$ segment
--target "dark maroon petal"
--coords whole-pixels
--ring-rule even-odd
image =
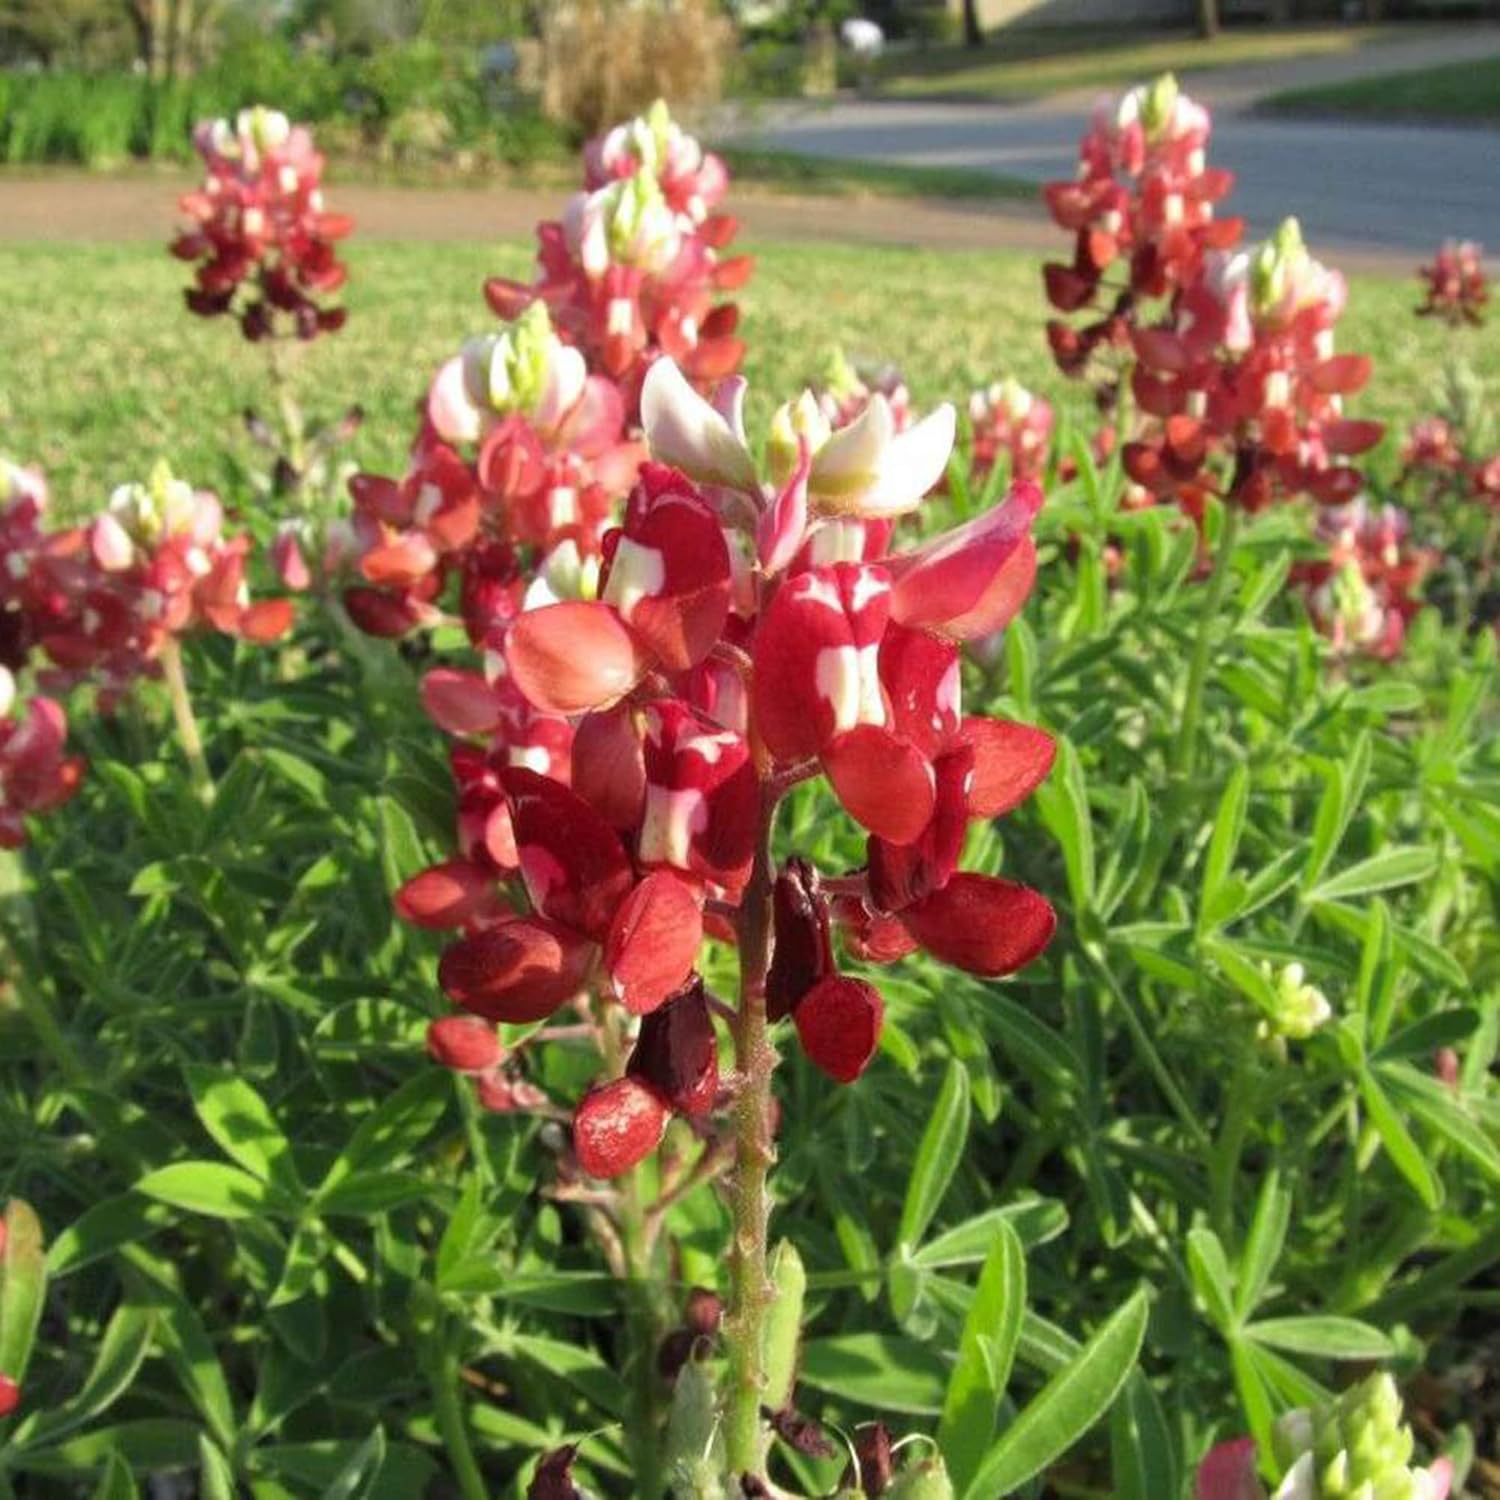
[[[713,1107],[719,1086],[718,1041],[706,1001],[702,979],[696,978],[669,1001],[644,1018],[628,1064],[628,1073],[650,1084],[675,1112],[692,1116],[705,1114]]]
[[[616,911],[634,884],[630,861],[618,835],[596,811],[562,783],[522,767],[507,768],[500,776],[507,797],[519,864],[534,906],[543,915],[601,943]]]
[[[805,993],[834,969],[828,906],[818,890],[816,871],[806,859],[794,858],[788,861],[776,880],[773,898],[774,945],[766,986],[767,1014],[775,1022],[791,1014]]]

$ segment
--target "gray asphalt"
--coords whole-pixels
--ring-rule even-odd
[[[1289,213],[1298,215],[1313,247],[1425,251],[1447,236],[1475,239],[1500,251],[1500,131],[1393,124],[1354,124],[1322,119],[1282,120],[1230,109],[1218,112],[1209,158],[1238,174],[1231,210],[1247,217],[1252,235],[1264,234]],[[826,105],[783,104],[720,135],[743,143],[831,158],[920,166],[960,167],[1039,182],[1072,175],[1087,111],[1082,105],[1061,102],[1020,106],[973,103],[849,100]]]

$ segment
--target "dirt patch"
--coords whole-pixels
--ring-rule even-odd
[[[742,241],[813,241],[960,250],[1012,249],[1063,254],[1066,242],[1037,205],[877,196],[825,198],[749,191],[737,192],[732,203],[743,224]],[[192,184],[188,179],[163,176],[102,177],[80,174],[39,175],[0,174],[0,241],[167,241],[177,223],[176,198]],[[431,188],[350,183],[333,187],[338,208],[355,216],[361,236],[379,240],[474,242],[529,239],[537,221],[558,215],[565,193],[501,185]],[[1409,253],[1341,251],[1340,264],[1356,270],[1407,272]]]

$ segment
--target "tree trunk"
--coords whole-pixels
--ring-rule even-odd
[[[1209,39],[1216,37],[1220,28],[1218,0],[1198,0],[1198,27],[1200,38]]]
[[[978,0],[963,0],[963,35],[965,48],[981,48],[984,44],[984,34],[980,24],[978,12]]]

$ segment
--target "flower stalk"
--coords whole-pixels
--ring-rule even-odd
[[[211,802],[214,795],[214,784],[207,762],[200,730],[192,704],[185,673],[180,644],[176,638],[169,636],[163,646],[160,657],[178,734],[189,768],[194,789],[199,798],[206,803]]]
[[[726,1330],[730,1358],[725,1427],[726,1451],[730,1473],[759,1475],[763,1462],[761,1407],[765,1380],[764,1349],[766,1316],[774,1295],[768,1274],[769,1170],[772,1160],[772,1076],[777,1058],[767,1032],[766,979],[770,959],[774,870],[771,848],[777,802],[772,787],[763,786],[760,837],[739,917],[740,995],[734,1028],[735,1056],[742,1083],[735,1114],[735,1167],[732,1192],[731,1300]]]
[[[1191,777],[1195,768],[1204,694],[1217,625],[1232,574],[1231,559],[1238,537],[1240,518],[1239,508],[1230,502],[1225,506],[1221,533],[1212,573],[1205,591],[1189,671],[1182,715],[1170,757],[1169,768],[1175,778],[1185,781]]]

